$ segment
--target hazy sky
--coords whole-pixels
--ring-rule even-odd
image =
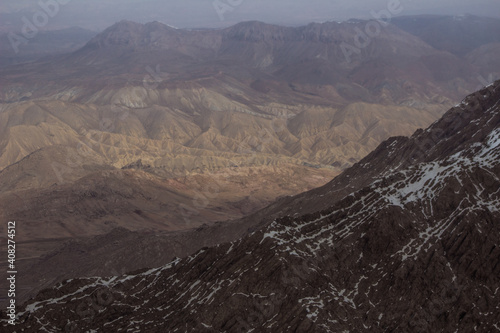
[[[350,18],[370,18],[372,11],[378,12],[392,7],[400,9],[397,15],[430,14],[447,14],[458,15],[466,13],[485,16],[500,17],[500,0],[306,0],[22,0],[1,0],[0,13],[13,15],[2,15],[3,22],[0,24],[18,27],[22,25],[22,17],[32,18],[34,14],[41,10],[40,3],[59,3],[59,8],[42,28],[51,29],[76,25],[95,30],[101,30],[123,18],[140,22],[158,21],[178,27],[221,27],[247,20],[256,20],[287,25],[303,24],[314,21],[343,20]],[[48,7],[54,9],[54,5]]]

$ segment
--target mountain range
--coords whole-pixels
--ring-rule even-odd
[[[72,332],[94,330],[153,332],[176,331],[217,332],[278,332],[396,331],[419,332],[494,331],[499,329],[500,249],[498,243],[500,236],[500,80],[466,98],[425,130],[418,130],[410,137],[391,137],[371,153],[325,186],[288,199],[270,208],[280,217],[264,220],[245,236],[232,242],[204,248],[183,259],[178,258],[161,267],[141,270],[118,276],[67,280],[42,292],[23,306],[18,329],[55,331],[63,329]]]
[[[61,48],[36,61],[0,68],[0,219],[24,221],[17,235],[20,246],[18,257],[24,272],[19,278],[23,286],[19,302],[35,296],[39,290],[71,277],[117,275],[146,266],[156,267],[170,262],[173,256],[184,258],[201,248],[235,240],[280,216],[313,213],[327,208],[312,193],[321,193],[335,176],[332,198],[340,200],[381,175],[385,156],[360,172],[357,163],[390,137],[404,137],[430,125],[466,95],[500,73],[496,55],[500,20],[470,16],[460,17],[398,17],[362,43],[359,37],[374,21],[351,20],[346,22],[313,23],[300,27],[285,27],[249,21],[221,30],[180,30],[157,22],[145,24],[123,21],[90,38],[82,47],[68,53],[76,44]],[[469,31],[460,38],[452,37],[457,28]],[[364,177],[354,179],[351,173],[364,173]],[[130,246],[136,238],[139,245]]]

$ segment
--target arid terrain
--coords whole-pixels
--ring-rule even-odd
[[[154,332],[175,331],[198,332],[323,332],[342,331],[467,332],[472,331],[493,332],[498,329],[500,300],[497,292],[500,286],[500,255],[498,241],[500,234],[500,80],[469,96],[425,130],[420,129],[410,137],[393,137],[385,141],[371,153],[325,186],[276,203],[266,209],[268,217],[238,240],[204,248],[185,258],[172,258],[172,262],[157,268],[146,268],[122,275],[67,280],[41,292],[22,307],[18,329],[79,332],[88,330]],[[169,249],[154,240],[143,250]]]
[[[449,109],[462,101],[463,97],[500,75],[498,52],[500,20],[469,16],[460,18],[416,16],[400,17],[360,44],[358,34],[366,29],[368,21],[312,23],[301,27],[285,27],[252,21],[217,30],[176,29],[158,22],[142,24],[124,20],[95,35],[78,29],[58,33],[72,38],[75,44],[55,44],[57,33],[49,34],[43,48],[31,43],[25,61],[12,61],[0,67],[0,220],[16,220],[20,226],[17,234],[21,290],[19,302],[35,296],[38,291],[70,277],[116,275],[132,270],[163,265],[174,257],[186,257],[203,247],[236,240],[268,221],[281,216],[310,213],[326,209],[325,204],[310,194],[336,177],[335,200],[343,198],[381,175],[380,163],[365,168],[359,185],[346,178],[352,167],[390,137],[408,136],[438,120]],[[471,32],[461,38],[448,38],[457,27]]]

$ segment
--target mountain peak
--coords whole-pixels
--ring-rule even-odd
[[[152,36],[168,36],[172,33],[178,33],[180,30],[174,27],[156,21],[143,24],[127,20],[122,20],[108,28],[98,35],[87,44],[87,47],[97,48],[116,47],[136,48],[140,46],[144,47],[152,46],[154,37]]]
[[[144,26],[144,24],[128,20],[121,20],[108,28],[104,30],[104,32],[121,31],[140,31]]]
[[[116,46],[130,46],[135,45],[139,42],[140,38],[144,31],[144,25],[136,22],[125,20],[123,20],[118,22],[106,29],[102,32],[96,36],[87,44],[85,48],[105,48],[113,45]]]

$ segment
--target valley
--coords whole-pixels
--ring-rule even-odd
[[[0,67],[0,220],[18,220],[19,264],[24,273],[18,277],[23,288],[17,301],[26,302],[41,290],[67,279],[97,276],[117,276],[146,267],[167,265],[175,258],[186,258],[204,247],[212,247],[253,235],[279,218],[294,219],[326,209],[397,169],[410,166],[429,148],[428,142],[416,148],[407,142],[441,118],[449,108],[458,107],[464,97],[500,74],[496,53],[498,37],[478,38],[488,31],[497,31],[500,20],[468,16],[459,21],[445,17],[413,17],[397,18],[367,45],[347,59],[341,45],[353,44],[360,29],[364,29],[368,21],[325,22],[290,28],[251,20],[223,29],[176,29],[158,22],[142,24],[124,20],[95,35],[85,31],[64,32],[79,35],[78,43],[42,56],[35,52],[25,59]],[[472,34],[441,44],[458,25]],[[390,145],[401,146],[395,156],[384,153]]]

